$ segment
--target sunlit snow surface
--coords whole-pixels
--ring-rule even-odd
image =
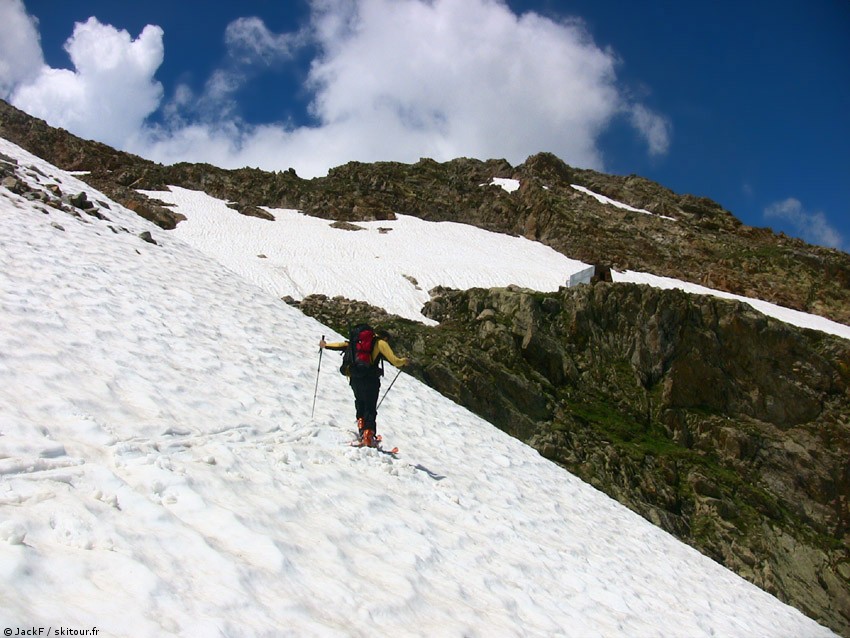
[[[521,185],[520,181],[515,179],[503,178],[495,178],[495,177],[491,179],[491,184],[499,186],[509,193],[511,193],[519,189]]]
[[[832,633],[684,545],[490,425],[402,373],[381,408],[379,431],[402,451],[399,459],[350,446],[352,400],[331,352],[323,356],[314,418],[311,413],[319,360],[316,342],[328,329],[281,302],[265,281],[253,280],[108,200],[71,176],[0,140],[0,151],[38,169],[28,179],[109,203],[108,221],[56,211],[0,190],[0,627],[98,629],[100,636],[726,636],[828,636]],[[312,229],[316,246],[328,246],[328,258],[313,257],[313,276],[319,284],[340,277],[331,240],[319,242],[321,229]],[[158,246],[138,238],[149,230]],[[378,251],[381,261],[404,256]],[[235,237],[243,219],[233,213]]]
[[[401,316],[431,324],[421,313],[422,305],[430,298],[428,291],[437,285],[460,289],[516,285],[542,291],[555,291],[589,265],[564,256],[550,248],[527,239],[489,232],[472,226],[449,222],[430,222],[402,215],[395,221],[357,222],[361,230],[346,230],[333,227],[331,222],[290,210],[268,209],[275,217],[274,222],[237,214],[224,203],[202,192],[173,187],[168,191],[142,191],[173,206],[188,218],[172,232],[249,281],[280,297],[287,295],[299,300],[312,292],[366,301]],[[679,288],[691,293],[712,295],[746,302],[765,314],[800,327],[807,327],[850,339],[850,326],[767,302],[720,291],[684,281],[632,271],[612,272],[613,281],[646,284],[661,288]]]
[[[428,291],[439,285],[462,289],[498,286],[517,285],[543,291],[553,291],[564,285],[571,274],[587,267],[581,262],[566,258],[549,247],[526,239],[493,233],[468,225],[450,222],[429,222],[408,216],[399,216],[397,220],[355,223],[362,230],[347,230],[333,227],[331,221],[308,216],[293,210],[269,209],[276,218],[273,222],[237,214],[224,203],[201,192],[174,187],[166,192],[145,192],[156,199],[175,205],[174,209],[188,217],[173,232],[177,236],[224,264],[243,277],[279,297],[288,295],[298,299],[310,293],[340,295],[369,302],[401,316],[426,322],[420,308],[430,298]]]

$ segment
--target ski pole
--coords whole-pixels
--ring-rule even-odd
[[[386,397],[395,382],[401,373],[401,370],[398,370],[398,372],[388,387],[383,396],[378,403],[376,407],[380,407],[381,404]]]
[[[313,403],[311,413],[311,419],[313,418],[315,407],[318,388],[319,379],[319,375],[321,367],[321,363],[323,351],[323,349],[320,345],[319,352],[319,359],[318,366],[316,383],[315,387]],[[322,340],[324,343],[324,335],[322,335]]]

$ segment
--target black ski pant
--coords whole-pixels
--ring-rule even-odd
[[[355,403],[356,417],[364,419],[364,429],[369,429],[376,433],[377,406],[381,383],[379,375],[369,375],[350,379],[350,383],[355,397]]]

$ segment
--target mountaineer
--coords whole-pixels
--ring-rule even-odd
[[[354,394],[359,442],[360,446],[377,447],[376,428],[377,406],[383,372],[383,360],[389,361],[394,367],[401,368],[408,364],[408,359],[397,357],[388,343],[389,334],[384,331],[377,331],[367,324],[360,324],[350,329],[349,341],[328,343],[323,339],[319,342],[319,347],[343,352],[343,361],[339,371],[347,376]]]

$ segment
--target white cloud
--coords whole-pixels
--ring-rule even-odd
[[[195,120],[202,122],[213,122],[214,127],[225,120],[236,120],[239,109],[237,93],[262,71],[292,59],[294,52],[306,41],[304,32],[277,35],[271,32],[258,17],[238,18],[226,27],[224,38],[227,49],[227,55],[220,68],[215,70],[205,84],[203,92],[196,97],[187,85],[178,86],[173,100],[164,107],[169,114],[180,115],[180,121]]]
[[[225,32],[225,41],[230,56],[239,63],[245,65],[255,64],[259,62],[268,65],[291,58],[293,53],[303,42],[307,35],[301,33],[276,35],[268,29],[261,19],[255,17],[237,19],[228,25]]]
[[[162,28],[148,25],[134,41],[127,32],[101,23],[93,17],[84,23],[76,23],[72,37],[64,45],[76,70],[44,68],[35,77],[18,85],[11,94],[11,103],[31,114],[43,118],[53,125],[63,127],[81,136],[99,140],[122,148],[141,130],[146,117],[158,108],[162,95],[161,85],[152,77],[163,60]]]
[[[23,82],[29,81],[40,72],[44,64],[37,24],[37,20],[27,14],[22,0],[1,0],[0,5],[0,97],[7,99],[13,88]]]
[[[594,45],[579,22],[557,23],[530,13],[517,18],[504,4],[487,0],[438,0],[428,3],[417,0],[360,0],[358,14],[342,22],[336,9],[315,14],[322,55],[315,61],[309,78],[316,93],[314,113],[323,124],[340,127],[347,122],[357,123],[342,130],[349,153],[368,160],[390,154],[415,159],[424,154],[443,159],[465,155],[521,160],[534,151],[551,150],[572,162],[586,166],[602,166],[595,139],[621,107],[615,84],[614,57]]]
[[[810,212],[805,209],[800,201],[795,198],[790,198],[773,203],[764,210],[765,219],[769,220],[784,222],[789,226],[789,233],[798,236],[811,243],[828,247],[841,249],[844,243],[843,237],[829,222],[823,212]]]
[[[669,149],[672,126],[669,119],[652,111],[643,105],[638,104],[631,107],[630,112],[632,124],[646,140],[650,155],[665,155]]]
[[[274,34],[257,18],[242,18],[230,24],[224,34],[229,54],[198,96],[187,86],[179,86],[169,100],[162,103],[160,86],[152,77],[162,60],[162,30],[148,26],[134,42],[127,33],[91,20],[77,27],[66,45],[76,71],[46,69],[36,80],[17,87],[14,104],[55,124],[162,162],[205,161],[228,167],[248,165],[274,169],[295,167],[302,176],[322,175],[330,167],[352,160],[414,161],[425,156],[441,160],[462,156],[507,159],[516,164],[537,151],[551,151],[573,165],[603,169],[605,164],[596,140],[615,118],[626,116],[652,155],[667,152],[671,126],[664,117],[626,98],[617,86],[615,53],[597,46],[579,20],[554,21],[531,12],[516,16],[502,0],[311,0],[311,24],[292,34]],[[311,125],[279,124],[249,125],[238,118],[237,92],[260,71],[288,62],[307,43],[315,53],[305,88],[310,96]],[[165,124],[146,127],[145,118],[160,107]]]

